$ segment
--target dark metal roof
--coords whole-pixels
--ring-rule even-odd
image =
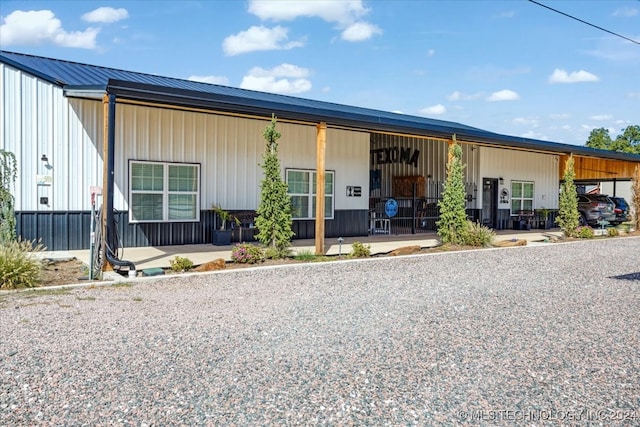
[[[0,61],[62,87],[68,92],[93,90],[103,91],[124,98],[249,114],[269,115],[274,114],[283,119],[317,122],[324,121],[329,125],[348,127],[370,131],[393,132],[427,136],[448,137],[455,133],[458,139],[535,151],[545,151],[633,161],[640,161],[640,156],[571,145],[498,134],[458,123],[313,100],[174,78],[122,70],[12,52],[0,51]]]

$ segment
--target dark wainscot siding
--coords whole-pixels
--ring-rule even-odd
[[[24,211],[16,213],[17,233],[23,240],[40,241],[49,251],[89,249],[90,245],[90,223],[91,213],[87,211],[53,212]],[[119,212],[115,214],[118,236],[123,247],[163,246],[211,243],[211,231],[214,221],[213,211],[201,211],[200,222],[170,223],[144,223],[128,224],[128,212]],[[325,237],[341,237],[366,236],[368,231],[368,212],[364,210],[335,211],[335,218],[325,222]],[[315,237],[315,221],[294,221],[293,229],[296,234],[294,239],[308,239]]]

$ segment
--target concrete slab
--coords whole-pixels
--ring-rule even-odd
[[[150,268],[168,268],[171,260],[178,256],[189,258],[194,264],[199,265],[220,258],[230,261],[233,246],[216,246],[209,244],[200,244],[196,245],[184,245],[125,248],[120,251],[119,255],[120,259],[133,262],[138,270]],[[357,242],[370,245],[372,254],[384,254],[405,246],[419,245],[424,248],[437,246],[439,242],[438,235],[434,232],[411,235],[376,235],[353,237],[346,237],[340,246],[336,238],[325,238],[325,254],[330,255],[346,254],[350,252],[352,243]],[[497,240],[524,239],[530,244],[544,241],[548,235],[559,236],[563,234],[557,229],[552,230],[541,230],[521,231],[505,230],[497,232]],[[59,259],[66,257],[75,257],[89,264],[89,249],[53,252],[46,252],[47,257],[61,257]],[[306,240],[293,240],[292,245],[292,254],[308,253],[315,253],[315,239]]]

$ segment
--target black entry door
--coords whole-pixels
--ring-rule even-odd
[[[482,224],[495,229],[497,228],[498,188],[498,179],[494,178],[483,178],[482,214]]]

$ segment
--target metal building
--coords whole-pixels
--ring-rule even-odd
[[[372,218],[390,197],[399,202],[398,215],[390,220],[390,233],[412,233],[433,229],[445,174],[448,144],[454,134],[463,147],[468,216],[496,229],[509,228],[521,210],[557,209],[560,175],[567,155],[577,156],[577,178],[628,180],[640,156],[496,134],[462,124],[127,71],[5,51],[0,51],[0,148],[12,152],[17,156],[19,177],[15,189],[18,232],[25,239],[40,240],[51,250],[88,248],[91,219],[91,189],[112,187],[97,199],[113,213],[119,238],[124,246],[145,246],[208,243],[216,219],[211,206],[249,215],[258,208],[262,171],[259,167],[264,149],[263,130],[274,114],[278,119],[280,161],[294,206],[296,239],[315,237],[315,184],[318,123],[326,123],[325,237],[368,235],[372,230]]]

